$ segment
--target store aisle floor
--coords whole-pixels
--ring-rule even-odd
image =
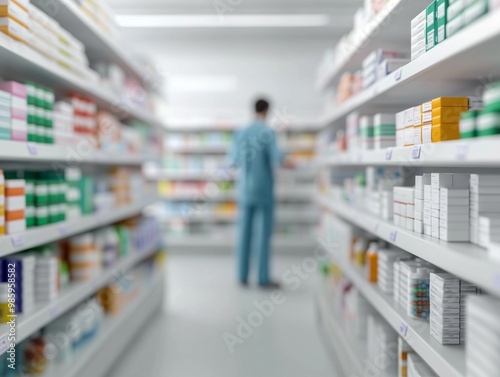
[[[233,354],[222,337],[227,332],[237,337],[238,317],[247,319],[251,314],[258,325],[259,315],[255,314],[256,308],[255,303],[270,299],[272,292],[259,290],[255,287],[241,288],[234,284],[233,259],[229,256],[184,256],[174,255],[169,258],[167,276],[167,294],[164,312],[158,315],[142,332],[125,355],[119,361],[109,377],[213,377],[268,377],[339,376],[323,343],[316,323],[314,307],[314,294],[315,274],[301,281],[297,291],[284,290],[285,303],[275,306],[273,315],[264,318],[262,325],[250,331],[250,336],[235,344]],[[275,263],[276,276],[281,276],[295,265],[302,265],[303,258],[278,257]]]

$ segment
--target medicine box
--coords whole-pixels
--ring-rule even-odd
[[[448,38],[452,36],[462,29],[465,25],[465,18],[463,13],[459,13],[454,19],[450,20],[448,20],[446,28],[446,34]]]
[[[12,0],[0,0],[0,17],[6,17],[10,18],[14,20],[25,28],[29,28],[30,22],[30,18],[28,12],[24,9],[16,2]]]
[[[426,17],[426,10],[424,10],[416,16],[411,22],[411,27],[412,29],[416,27],[416,26],[420,24],[425,23]]]
[[[460,133],[459,124],[439,124],[441,125],[432,126],[431,131],[431,137],[433,143],[438,142],[454,140],[460,139]]]
[[[464,19],[465,25],[469,25],[470,24],[488,12],[488,0],[476,0],[470,5],[465,8],[463,12],[464,14]]]
[[[432,109],[434,109],[444,107],[460,107],[464,108],[469,106],[469,98],[467,97],[438,97],[440,98],[433,99],[432,102]]]
[[[0,17],[0,31],[21,42],[26,43],[31,39],[31,34],[28,29],[13,19],[8,17]]]
[[[447,14],[448,0],[436,0],[436,22],[437,30],[436,39],[436,43],[442,43],[446,38]]]
[[[427,51],[431,49],[435,46],[436,40],[436,1],[434,1],[426,7],[426,49]]]
[[[461,173],[431,173],[431,184],[432,188],[446,188],[465,189],[469,188],[470,175]]]

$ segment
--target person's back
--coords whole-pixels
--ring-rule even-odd
[[[236,138],[236,150],[239,155],[238,164],[240,168],[239,195],[239,202],[243,204],[272,204],[273,200],[274,181],[273,172],[275,166],[281,163],[281,155],[276,146],[276,137],[274,132],[262,121],[256,121],[248,126],[239,133]]]
[[[273,169],[283,164],[283,156],[277,146],[276,135],[265,122],[269,106],[266,100],[258,100],[255,106],[256,120],[237,134],[230,156],[232,164],[240,169],[240,178],[238,182],[238,206],[240,215],[239,224],[239,232],[237,249],[238,259],[238,277],[241,284],[248,285],[248,280],[251,250],[252,246],[256,246],[259,256],[259,285],[263,287],[277,287],[269,278],[269,251],[274,219],[274,186]],[[256,232],[261,239],[255,239]]]

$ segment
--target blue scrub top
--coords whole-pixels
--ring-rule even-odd
[[[234,166],[240,168],[240,175],[238,183],[238,199],[241,205],[271,205],[274,201],[274,183],[273,170],[283,164],[284,158],[283,152],[278,147],[276,133],[265,123],[260,121],[256,121],[235,134],[235,141],[230,152],[230,163]]]

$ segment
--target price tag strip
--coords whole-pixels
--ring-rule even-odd
[[[38,149],[36,145],[32,143],[28,143],[27,146],[28,151],[31,156],[37,156],[38,154]]]
[[[415,159],[420,159],[421,153],[421,145],[417,145],[413,147],[412,152],[412,158]]]
[[[391,241],[392,242],[396,242],[397,238],[398,232],[399,231],[395,230],[390,233],[389,237]]]
[[[400,323],[399,332],[402,337],[406,337],[407,335],[408,329],[408,325],[404,322]]]
[[[2,355],[7,352],[8,348],[9,350],[8,333],[1,336],[0,337],[0,355]]]
[[[391,161],[392,160],[393,150],[392,148],[388,148],[385,153],[385,158],[387,161]]]
[[[25,239],[24,234],[20,234],[16,235],[12,235],[11,238],[12,245],[16,248],[19,248],[24,247],[25,243]]]

